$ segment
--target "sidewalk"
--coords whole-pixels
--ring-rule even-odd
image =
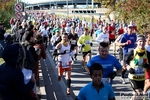
[[[50,47],[49,45],[46,51],[47,55],[47,57],[44,61],[43,58],[40,62],[39,77],[39,82],[40,88],[39,86],[40,91],[38,91],[39,97],[40,95],[41,100],[73,100],[72,97],[73,93],[72,91],[72,95],[67,95],[66,94],[66,87],[65,80],[63,77],[62,80],[59,82],[57,79],[57,69],[55,68],[55,64],[50,53]]]

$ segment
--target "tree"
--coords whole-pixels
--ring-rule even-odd
[[[0,22],[5,23],[3,24],[7,27],[10,27],[9,22],[10,19],[13,15],[14,17],[14,5],[16,2],[16,0],[0,0],[1,3],[0,4],[1,9],[0,10]]]
[[[139,31],[139,33],[144,33],[146,31],[150,31],[150,5],[147,1],[148,0],[118,0],[118,2],[116,2],[114,6],[110,5],[112,6],[108,5],[109,11],[107,12],[108,16],[111,12],[114,12],[116,19],[123,20],[127,21],[129,24],[129,21],[134,20],[136,21],[136,24]]]

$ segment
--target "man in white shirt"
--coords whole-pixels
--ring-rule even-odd
[[[41,34],[43,38],[43,42],[44,42],[47,48],[47,42],[48,34],[47,25],[46,27],[45,25],[43,30],[41,30]]]
[[[101,42],[105,42],[109,43],[109,34],[107,32],[107,28],[105,27],[104,26],[102,31],[104,31],[100,34],[98,36],[96,39],[96,40],[98,43]]]
[[[75,34],[76,32],[79,38],[83,33],[83,28],[81,27],[81,23],[78,23],[78,25],[75,30]]]

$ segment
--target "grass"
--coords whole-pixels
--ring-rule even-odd
[[[7,28],[6,33],[11,33],[11,28],[9,29],[8,30]]]
[[[91,17],[87,18],[87,17],[82,17],[82,15],[77,15],[77,17],[81,20],[84,18],[85,18],[87,22],[90,22]],[[59,17],[66,17],[68,15],[60,14],[55,14]],[[69,19],[70,18],[74,17],[74,15],[69,15]],[[94,23],[96,23],[96,20],[94,20]],[[76,16],[76,15],[75,14],[75,16]]]

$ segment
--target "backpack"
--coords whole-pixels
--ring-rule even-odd
[[[24,67],[27,69],[29,69],[33,71],[34,72],[35,65],[35,61],[33,56],[30,50],[31,46],[32,45],[23,45],[26,53],[26,57],[24,63]]]

